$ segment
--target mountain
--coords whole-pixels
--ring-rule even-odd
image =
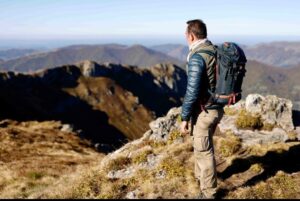
[[[161,64],[147,68],[140,68],[133,66],[106,63],[101,65],[91,61],[85,61],[72,65],[67,65],[26,74],[11,72],[0,73],[0,119],[13,119],[19,121],[29,121],[36,120],[41,121],[54,120],[73,125],[75,130],[78,130],[81,136],[91,140],[95,144],[99,143],[105,147],[109,146],[111,148],[120,146],[124,141],[139,138],[141,134],[146,130],[150,121],[154,118],[162,115],[171,107],[180,105],[185,92],[186,80],[186,74],[180,67],[170,64]]]
[[[300,42],[273,42],[269,43],[262,43],[252,46],[240,45],[244,50],[248,60],[255,60],[265,64],[270,65],[275,67],[290,68],[296,66],[300,64]],[[178,59],[182,61],[186,61],[187,53],[188,55],[188,47],[180,44],[163,44],[165,45],[154,46],[150,47],[153,49],[161,52]]]
[[[188,52],[189,51],[188,46],[183,45],[179,44],[166,44],[162,45],[159,45],[150,47],[150,48],[161,52],[166,54],[170,56],[178,59],[182,61],[186,61],[187,56]]]
[[[294,109],[300,110],[300,73],[299,75],[300,66],[292,68],[286,69],[282,68],[278,68],[268,65],[255,61],[250,60],[246,65],[247,72],[244,81],[242,88],[244,97],[251,93],[259,93],[265,95],[269,94],[273,94],[277,95],[281,97],[288,98],[292,100],[294,104]]]
[[[39,52],[37,51],[39,50],[32,49],[8,49],[4,50],[0,50],[0,59],[4,60],[8,60],[17,58],[29,55],[33,53]]]
[[[237,105],[225,108],[225,113],[213,138],[216,160],[218,189],[217,198],[279,198],[292,199],[300,196],[300,188],[299,184],[300,174],[300,163],[297,159],[300,152],[300,127],[294,128],[292,121],[292,104],[290,100],[274,96],[262,96],[258,94],[250,94],[245,101],[240,101]],[[179,116],[182,108],[171,108],[166,115],[151,122],[150,128],[141,138],[126,144],[118,150],[107,155],[91,170],[86,169],[85,173],[71,181],[62,181],[58,183],[61,188],[53,188],[49,191],[40,191],[32,197],[74,199],[83,198],[116,199],[193,199],[198,195],[200,187],[194,176],[194,152],[192,136],[179,134],[180,122]],[[255,127],[261,124],[260,128]]]
[[[286,68],[293,67],[300,64],[300,42],[274,42],[270,43],[266,43],[258,44],[254,46],[247,47],[245,50],[246,55],[248,59],[256,60],[273,66]]]
[[[54,187],[58,190],[57,181],[69,181],[77,177],[84,172],[81,170],[86,170],[96,165],[105,155],[96,151],[89,141],[83,139],[75,132],[70,129],[70,126],[59,121],[28,121],[20,122],[12,120],[4,120],[0,122],[0,195],[1,198],[27,198],[31,196],[35,193],[48,190],[50,186]]]
[[[182,65],[183,62],[179,61],[179,60],[164,54],[145,47],[140,45],[127,46],[114,44],[108,44],[106,45],[78,45],[70,46],[54,50],[50,52],[43,53],[37,54],[32,55],[10,60],[0,64],[0,70],[7,70],[25,72],[34,71],[40,69],[44,69],[67,64],[72,64],[80,61],[87,60],[91,60],[95,61],[99,63],[107,62],[141,66],[142,67],[152,66],[159,63],[173,63],[177,65]]]

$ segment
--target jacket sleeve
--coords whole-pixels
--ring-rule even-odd
[[[201,84],[201,80],[205,71],[205,63],[202,57],[198,54],[193,54],[188,63],[187,76],[188,74],[187,86],[186,93],[184,97],[181,114],[181,117],[182,121],[189,121],[192,112],[193,106],[196,101],[199,97],[198,98],[200,91]]]

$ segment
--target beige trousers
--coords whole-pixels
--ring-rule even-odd
[[[207,112],[203,111],[197,114],[192,117],[192,129],[191,131],[193,135],[193,143],[195,159],[195,177],[199,180],[200,184],[201,192],[208,198],[214,198],[216,194],[217,188],[216,165],[214,154],[213,142],[212,138],[215,131],[217,125],[223,116],[224,112],[222,108],[218,109],[207,110]]]

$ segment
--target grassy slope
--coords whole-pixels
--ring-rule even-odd
[[[27,198],[40,193],[53,187],[57,189],[57,184],[61,181],[69,181],[75,175],[82,170],[86,170],[102,159],[104,155],[96,152],[91,146],[89,142],[80,138],[70,131],[61,131],[62,123],[55,121],[48,121],[42,122],[30,121],[21,123],[9,120],[5,120],[0,123],[0,173],[0,198]]]

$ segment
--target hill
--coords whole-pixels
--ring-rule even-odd
[[[108,44],[106,45],[78,45],[70,46],[54,50],[50,52],[41,53],[10,60],[0,64],[0,69],[6,71],[31,72],[40,69],[52,68],[57,66],[69,64],[73,64],[80,61],[87,60],[92,60],[101,63],[106,62],[123,64],[132,65],[136,65],[142,67],[152,66],[159,63],[173,63],[181,66],[183,62],[164,54],[145,47],[140,45],[127,46],[114,44]]]
[[[28,198],[33,194],[46,190],[51,186],[56,186],[57,181],[69,181],[83,173],[82,170],[86,170],[95,165],[104,157],[104,154],[98,153],[93,147],[89,141],[81,139],[76,132],[72,131],[68,125],[58,121],[45,121],[41,122],[33,121],[29,121],[19,122],[11,120],[4,120],[0,122],[0,198]]]
[[[271,66],[285,68],[289,68],[294,67],[300,64],[300,42],[273,42],[271,43],[261,43],[253,46],[249,46],[241,45],[246,55],[248,60],[255,60],[260,62]],[[185,61],[188,53],[188,47],[180,44],[165,44],[157,46],[150,47],[156,50],[183,61]]]
[[[258,44],[254,46],[247,47],[245,50],[248,59],[256,60],[276,67],[281,67],[286,68],[293,67],[300,64],[300,42],[274,42],[270,43],[266,43]]]
[[[269,94],[273,94],[277,95],[281,97],[288,98],[292,100],[294,104],[294,109],[300,110],[300,99],[299,95],[300,91],[300,76],[299,72],[300,66],[292,68],[286,69],[278,68],[268,65],[255,61],[249,60],[246,66],[247,70],[246,76],[242,88],[244,93],[244,97],[251,93],[259,93],[265,95]]]
[[[25,74],[12,72],[0,73],[0,119],[13,119],[19,121],[39,120],[37,121],[55,120],[70,124],[79,132],[81,136],[91,140],[94,144],[98,144],[98,148],[103,151],[111,150],[121,145],[128,140],[139,138],[143,132],[148,129],[148,123],[156,117],[164,114],[171,107],[180,105],[186,83],[186,75],[184,71],[177,66],[171,65],[158,65],[144,69],[133,66],[129,66],[106,63],[101,65],[90,61],[86,61],[72,65],[68,65],[39,71],[32,74]]]
[[[38,52],[38,50],[32,49],[8,49],[4,50],[0,50],[0,61],[2,58],[3,62],[4,60],[8,60],[17,58],[25,56]]]
[[[292,121],[292,101],[274,96],[262,96],[258,94],[251,94],[244,100],[233,106],[225,108],[225,115],[219,125],[218,129],[213,138],[214,142],[218,175],[218,198],[297,198],[300,194],[299,182],[300,178],[299,160],[296,160],[300,150],[300,127],[294,128]],[[39,192],[35,196],[42,198],[112,198],[116,199],[125,198],[168,199],[173,198],[190,199],[195,197],[199,192],[199,186],[194,177],[194,160],[192,139],[190,135],[182,136],[179,132],[180,119],[178,118],[181,108],[172,108],[165,117],[158,118],[150,123],[150,129],[144,133],[143,137],[127,144],[118,150],[108,155],[102,159],[100,164],[96,165],[92,170],[83,174],[74,181],[72,187],[66,182],[61,181],[60,186],[64,186],[64,189]],[[270,115],[275,112],[277,116]]]
[[[152,49],[159,51],[168,55],[175,58],[179,59],[181,61],[186,61],[187,56],[189,49],[188,51],[188,46],[183,45],[179,44],[162,44],[164,45],[160,45],[149,47]]]

